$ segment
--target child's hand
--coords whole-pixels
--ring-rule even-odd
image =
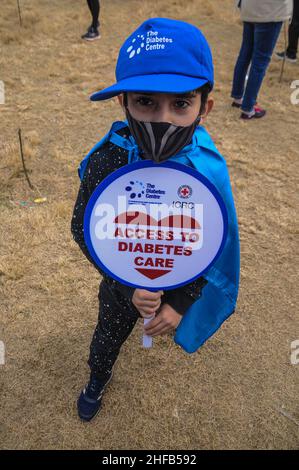
[[[150,336],[154,336],[161,335],[167,333],[176,329],[182,319],[182,315],[181,315],[168,304],[165,302],[156,317],[147,324],[144,329],[146,334]]]
[[[140,313],[143,318],[148,318],[154,315],[159,308],[161,304],[161,296],[163,295],[163,291],[153,292],[141,289],[135,289],[132,299],[132,302],[137,309]]]

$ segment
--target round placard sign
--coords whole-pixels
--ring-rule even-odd
[[[84,218],[84,236],[87,247],[95,263],[110,276],[122,283],[137,288],[156,290],[173,289],[188,283],[200,276],[216,261],[224,246],[227,234],[227,213],[223,200],[214,185],[204,176],[190,167],[170,161],[158,165],[150,161],[143,161],[124,166],[112,173],[97,186],[88,203]]]

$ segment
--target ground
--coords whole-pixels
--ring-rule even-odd
[[[0,448],[6,449],[296,449],[299,443],[298,366],[291,363],[291,343],[299,339],[296,279],[296,236],[298,229],[295,218],[299,147],[298,142],[298,105],[291,104],[291,83],[299,77],[299,65],[286,63],[283,79],[279,84],[281,63],[272,60],[258,101],[267,108],[268,116],[260,121],[242,122],[238,111],[230,106],[231,80],[242,32],[239,16],[231,0],[160,0],[156,1],[120,0],[101,1],[101,40],[85,44],[80,38],[90,21],[86,2],[77,0],[20,1],[23,25],[19,25],[16,2],[5,2],[1,7],[0,32],[0,78],[5,84],[5,104],[0,105],[1,128],[0,145],[0,289],[1,339],[5,347],[5,365],[0,365],[1,401]],[[109,128],[111,121],[122,117],[121,109],[114,100],[103,103],[92,103],[87,99],[90,93],[113,83],[115,62],[121,43],[143,20],[151,16],[171,17],[192,22],[202,29],[210,43],[214,54],[216,81],[214,93],[215,107],[206,124],[208,129],[228,164],[239,219],[242,264],[239,301],[236,312],[197,353],[190,356],[173,343],[171,336],[156,338],[153,350],[145,350],[140,346],[141,324],[137,327],[123,349],[116,367],[115,376],[103,401],[103,409],[95,421],[85,426],[77,419],[75,404],[77,396],[88,375],[86,362],[89,345],[97,317],[98,274],[83,256],[71,237],[70,220],[79,182],[76,169],[81,159]],[[26,163],[34,190],[29,189],[21,163],[18,140],[18,128],[22,130]],[[282,32],[277,49],[283,50],[284,36]],[[46,198],[46,202],[33,202],[37,198]]]

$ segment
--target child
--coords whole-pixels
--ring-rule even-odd
[[[94,147],[80,165],[79,173],[82,180],[74,210],[71,233],[85,255],[103,275],[99,293],[100,313],[90,348],[89,364],[91,371],[89,383],[81,393],[78,402],[78,412],[81,420],[90,421],[100,409],[103,391],[112,377],[112,369],[122,345],[131,333],[138,318],[147,318],[156,314],[144,329],[148,335],[155,336],[176,330],[175,341],[188,352],[193,352],[218,329],[221,324],[234,310],[237,297],[239,273],[239,250],[237,222],[226,164],[203,127],[198,125],[212,109],[213,103],[209,93],[213,86],[213,67],[211,53],[206,39],[196,27],[180,21],[158,18],[145,21],[125,42],[120,51],[116,70],[117,84],[91,95],[92,101],[103,100],[117,95],[128,122],[116,122],[102,141]],[[225,202],[229,219],[228,237],[223,252],[216,263],[201,277],[185,286],[163,292],[151,292],[126,286],[109,277],[96,266],[87,249],[84,241],[83,224],[84,212],[89,199],[97,185],[108,175],[117,169],[134,161],[143,159],[153,159],[157,162],[171,159],[193,167],[205,175],[219,190]]]

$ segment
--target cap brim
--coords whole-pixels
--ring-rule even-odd
[[[191,77],[182,75],[164,74],[155,74],[151,75],[146,75],[130,77],[119,82],[110,87],[106,88],[91,95],[89,100],[94,101],[105,100],[113,97],[125,92],[136,92],[159,93],[183,93],[192,91],[202,86],[209,81],[205,78]]]

